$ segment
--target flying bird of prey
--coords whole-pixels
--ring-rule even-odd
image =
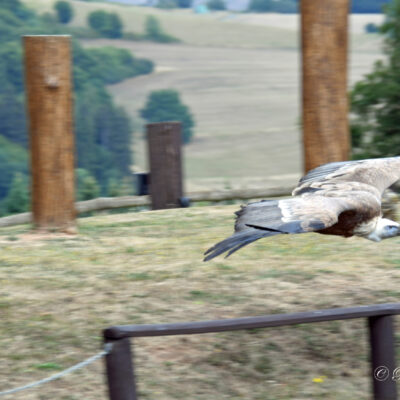
[[[312,232],[342,236],[346,237],[357,236],[376,241],[400,235],[400,225],[396,222],[382,217],[381,204],[381,198],[384,190],[400,179],[400,157],[328,163],[312,170],[300,180],[298,186],[293,190],[291,198],[279,200],[266,200],[250,203],[236,212],[235,233],[231,236],[215,245],[206,252],[205,262],[227,251],[227,256],[247,245],[259,239],[281,234],[294,234]]]

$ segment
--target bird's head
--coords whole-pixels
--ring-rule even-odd
[[[384,218],[380,218],[377,223],[376,229],[375,230],[376,234],[381,240],[389,238],[400,235],[400,224],[394,221]]]

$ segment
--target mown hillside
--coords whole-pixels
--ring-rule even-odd
[[[298,0],[264,0],[263,2],[259,1],[258,4],[263,3],[263,9],[268,12],[293,13],[298,11]],[[386,4],[390,3],[391,0],[353,0],[351,3],[351,11],[354,13],[378,13],[382,12],[382,7]],[[225,0],[225,7],[229,10],[238,10],[240,11],[247,10],[251,1],[247,0]],[[142,5],[147,3],[143,0],[105,0],[106,2],[133,5]],[[192,2],[193,4],[198,2]]]
[[[32,235],[27,227],[0,229],[0,312],[2,323],[0,334],[0,390],[25,384],[62,370],[99,351],[102,328],[117,324],[154,323],[230,318],[399,301],[400,259],[395,249],[400,245],[400,238],[375,243],[360,239],[344,239],[313,234],[276,237],[252,244],[227,259],[219,258],[207,263],[202,262],[202,254],[209,246],[231,234],[235,206],[216,206],[103,216],[79,219],[79,236]],[[293,327],[180,337],[145,338],[134,341],[140,398],[171,400],[187,398],[194,399],[300,400],[318,399],[365,400],[370,398],[367,326],[365,320],[349,320]],[[102,363],[97,363],[53,383],[13,395],[16,400],[106,400]]]

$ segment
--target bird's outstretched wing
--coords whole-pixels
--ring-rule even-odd
[[[251,203],[243,207],[236,213],[237,217],[234,234],[228,238],[218,243],[207,251],[204,261],[207,261],[223,253],[228,252],[227,257],[244,246],[261,238],[280,234],[299,233],[318,231],[328,228],[335,224],[338,220],[339,215],[343,212],[352,210],[359,206],[359,201],[355,198],[337,197],[331,198],[317,195],[307,196],[278,200],[269,200]],[[365,212],[379,214],[380,208],[379,201],[370,193],[361,194],[366,204],[373,205],[366,208]]]
[[[298,185],[294,190],[292,195],[297,196],[308,192],[309,193],[332,188],[332,185],[344,183],[358,183],[371,186],[370,188],[364,187],[364,190],[371,191],[377,191],[380,197],[384,190],[400,179],[400,157],[391,157],[389,158],[373,159],[350,161],[329,163],[318,167],[310,171],[300,180]],[[359,190],[358,186],[355,190]]]
[[[348,235],[355,224],[371,220],[381,214],[381,197],[384,190],[400,179],[400,157],[340,162],[326,164],[312,170],[300,180],[298,185],[291,194],[295,197],[289,199],[265,201],[251,203],[238,211],[234,234],[206,251],[204,262],[228,251],[228,256],[242,247],[261,238],[280,234],[322,231],[329,233],[343,223],[343,234],[347,237],[346,224],[349,228]],[[340,220],[339,224],[335,225]]]

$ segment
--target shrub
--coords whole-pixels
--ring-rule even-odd
[[[178,7],[183,8],[190,8],[192,4],[192,1],[190,0],[177,0],[177,3]]]
[[[90,13],[88,17],[88,23],[90,27],[104,37],[111,38],[121,38],[123,35],[123,25],[121,20],[117,13],[110,13],[102,10],[98,10]]]
[[[251,0],[248,7],[248,11],[261,12],[267,12],[290,13],[298,13],[298,3],[294,0],[282,0],[278,1],[272,0]]]
[[[73,17],[74,12],[72,7],[69,2],[61,0],[59,0],[54,4],[54,8],[57,14],[58,21],[65,24],[71,21]]]
[[[225,2],[222,0],[209,0],[207,4],[207,6],[210,10],[214,10],[216,11],[221,10],[225,10],[226,8]]]
[[[177,3],[176,0],[159,0],[157,4],[157,7],[163,9],[172,9],[177,7]]]
[[[77,191],[76,197],[78,201],[88,200],[99,197],[100,192],[100,188],[96,180],[90,173],[90,172],[82,168],[78,168],[75,172],[76,188],[76,193]]]
[[[376,24],[372,23],[369,23],[365,25],[365,32],[368,33],[377,33],[379,30],[378,26]]]
[[[7,196],[4,200],[3,208],[6,213],[9,214],[19,213],[27,211],[29,209],[30,201],[30,196],[28,186],[28,182],[26,176],[20,173],[15,173],[12,183]]]
[[[180,121],[182,124],[183,138],[182,136],[183,143],[188,143],[192,139],[194,122],[189,108],[181,102],[179,94],[176,90],[170,89],[152,91],[149,96],[145,107],[141,111],[141,116],[149,122],[157,122]]]
[[[1,170],[0,179],[0,199],[4,198],[8,193],[12,183],[16,174],[21,174],[26,175],[28,172],[28,153],[24,148],[12,142],[0,134],[0,172]]]
[[[163,30],[159,21],[156,17],[152,16],[147,16],[145,24],[145,37],[146,39],[162,43],[167,43],[176,42],[180,41],[178,39],[170,35],[166,34]]]

